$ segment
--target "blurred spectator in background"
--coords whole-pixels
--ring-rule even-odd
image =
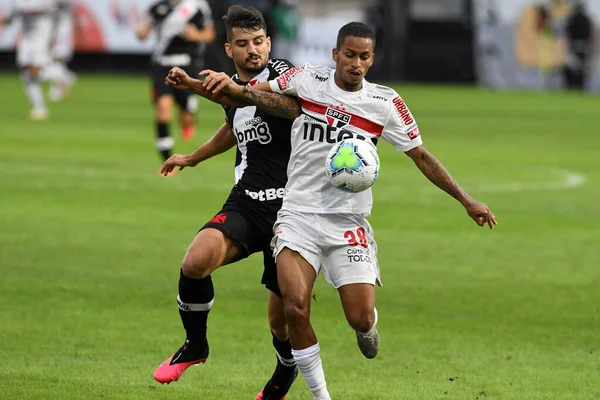
[[[40,82],[40,70],[50,62],[50,41],[53,25],[52,17],[53,13],[53,0],[15,0],[7,16],[0,19],[0,27],[17,19],[22,20],[21,37],[17,49],[17,64],[21,72],[21,76],[25,85],[25,89],[32,106],[28,117],[33,120],[40,120],[48,118],[48,113]]]
[[[195,133],[195,124],[194,115],[197,109],[198,99],[195,94],[169,87],[165,83],[165,78],[172,67],[177,66],[182,68],[191,76],[196,76],[203,68],[206,44],[215,41],[215,32],[211,8],[206,0],[159,0],[153,2],[147,11],[147,19],[138,30],[137,35],[140,40],[145,40],[154,29],[156,36],[156,40],[151,60],[151,76],[153,88],[153,98],[155,105],[156,132],[157,136],[156,146],[165,162],[170,157],[175,141],[168,131],[172,116],[173,101],[177,102],[180,110],[181,135],[184,140],[191,140]],[[177,170],[173,169],[172,174]]]
[[[73,33],[74,19],[72,5],[72,0],[57,0],[55,11],[53,18],[54,26],[54,31],[52,36],[51,53],[52,62],[42,71],[43,78],[50,81],[51,85],[49,91],[49,99],[53,101],[58,101],[65,98],[70,94],[72,86],[75,80],[75,74],[69,70],[67,63],[73,58]]]
[[[275,0],[271,13],[271,25],[273,29],[272,41],[273,45],[273,53],[276,58],[281,58],[289,60],[294,58],[296,49],[297,37],[301,18],[298,8],[299,0]]]
[[[584,4],[581,1],[574,6],[574,8],[567,20],[566,31],[566,35],[568,50],[564,72],[564,77],[567,88],[572,89],[583,90],[585,86],[586,76],[588,69],[588,61],[590,57],[594,40],[593,32],[594,28],[592,20],[586,12]]]

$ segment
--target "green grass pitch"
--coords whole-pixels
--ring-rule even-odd
[[[495,231],[476,227],[458,203],[429,183],[407,158],[385,143],[380,144],[381,175],[374,187],[375,206],[370,221],[375,229],[384,286],[376,292],[382,340],[380,354],[375,360],[364,360],[344,319],[337,294],[320,277],[316,285],[312,320],[319,338],[328,385],[334,400],[397,400],[401,399],[510,400],[600,399],[600,99],[596,96],[559,93],[493,92],[471,88],[427,86],[397,87],[416,117],[425,143],[472,196],[490,205],[500,223]],[[0,75],[0,399],[252,399],[269,377],[275,363],[266,316],[266,291],[259,284],[263,260],[258,255],[214,273],[216,299],[209,321],[210,357],[206,364],[189,370],[177,383],[162,387],[151,378],[154,368],[181,345],[183,338],[175,301],[180,260],[197,229],[219,210],[234,181],[232,151],[170,178],[159,177],[148,81],[145,77],[81,76],[70,99],[50,106],[51,120],[39,122],[27,121],[28,106],[17,74]],[[198,117],[198,135],[192,143],[177,140],[176,151],[189,152],[212,135],[224,118],[219,106],[202,101]],[[287,399],[310,399],[310,394],[300,377]]]

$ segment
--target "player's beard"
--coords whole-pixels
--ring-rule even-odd
[[[259,56],[261,62],[252,64],[250,61],[253,57],[251,56],[246,59],[245,59],[243,64],[239,67],[246,72],[254,74],[256,74],[263,70],[267,65],[268,61],[268,57],[267,56],[267,60],[263,60],[263,57]]]

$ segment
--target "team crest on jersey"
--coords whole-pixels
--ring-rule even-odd
[[[350,122],[351,116],[337,109],[332,108],[328,108],[326,112],[326,118],[328,125],[333,126],[338,128],[342,127],[346,125]]]

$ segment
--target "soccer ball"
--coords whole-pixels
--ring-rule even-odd
[[[365,190],[371,187],[375,182],[378,176],[380,167],[379,160],[375,147],[371,142],[354,138],[350,138],[342,141],[332,147],[326,159],[326,174],[333,185],[340,190],[351,193],[357,193]]]

